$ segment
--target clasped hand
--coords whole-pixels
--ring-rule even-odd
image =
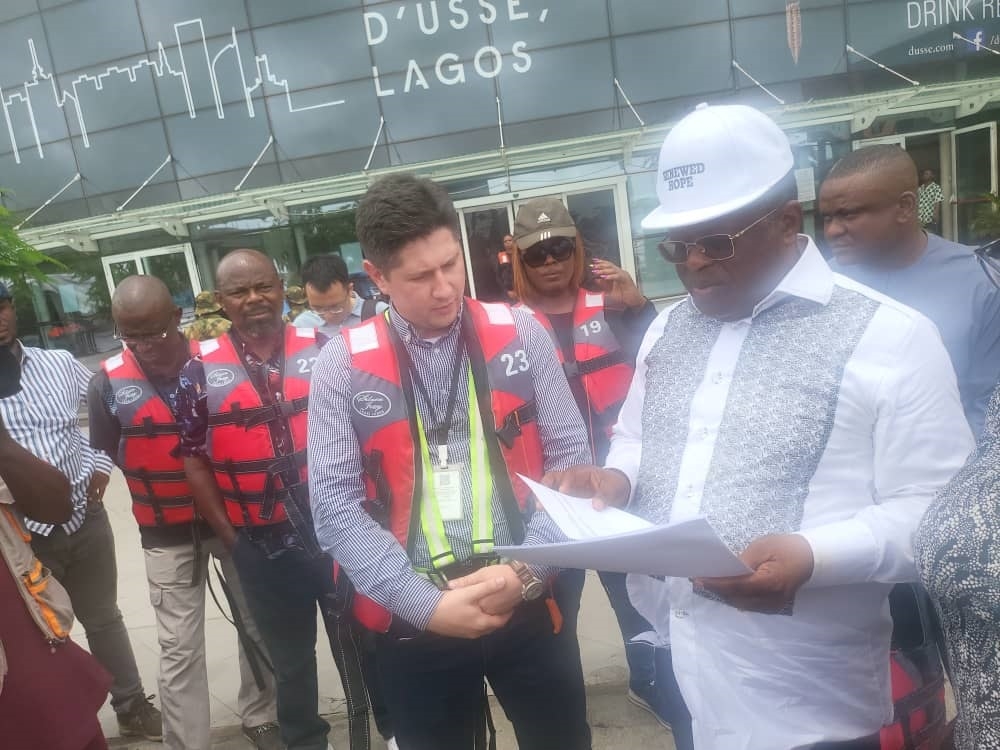
[[[428,630],[437,634],[453,637],[474,639],[490,633],[506,625],[517,606],[522,603],[521,582],[510,565],[495,565],[485,567],[467,576],[449,581],[447,590],[441,599],[428,624]]]

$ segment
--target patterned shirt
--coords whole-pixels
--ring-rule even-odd
[[[921,579],[934,601],[946,640],[957,709],[957,720],[954,747],[960,750],[1000,750],[1000,692],[996,679],[1000,666],[1000,562],[997,552],[1000,535],[1000,391],[998,387],[990,404],[981,443],[964,467],[940,493],[930,507],[915,535],[916,560]]]
[[[181,431],[181,454],[187,456],[206,455],[208,424],[207,390],[203,363],[199,355],[190,360],[180,372],[175,412]],[[283,385],[284,351],[280,346],[265,362],[247,348],[234,328],[229,333],[236,351],[240,354],[251,380],[264,405],[272,405],[280,393]],[[285,420],[274,420],[268,423],[276,452],[280,455],[288,455],[295,451],[288,425]],[[325,336],[317,333],[317,344],[321,347],[325,342]]]
[[[108,373],[102,367],[91,380],[88,393],[89,428],[91,446],[108,454],[118,461],[122,426],[118,416],[118,406]],[[143,549],[153,549],[193,543],[191,524],[172,524],[164,526],[139,526],[140,539]],[[178,398],[178,376],[159,377],[147,375],[149,381],[176,419]],[[197,530],[202,539],[210,538],[214,533],[205,521],[200,521]]]
[[[106,453],[92,449],[79,427],[79,410],[86,397],[92,372],[66,351],[25,347],[20,345],[22,371],[21,392],[0,401],[0,414],[12,438],[32,454],[59,469],[71,481],[73,514],[62,527],[68,535],[80,529],[86,515],[88,486],[94,472],[110,474],[114,464]],[[55,527],[27,519],[26,524],[31,532],[44,536],[50,535]]]
[[[932,182],[918,187],[918,217],[922,225],[926,226],[935,223],[936,219],[935,212],[935,207],[943,201],[943,194],[941,186],[935,182]]]
[[[624,471],[635,491],[629,510],[657,524],[705,516],[734,551],[742,552],[753,539],[769,534],[796,534],[808,542],[815,562],[810,580],[798,590],[788,611],[780,616],[741,611],[717,599],[697,595],[688,579],[669,578],[632,598],[660,634],[669,634],[675,674],[695,724],[695,745],[703,750],[770,750],[868,736],[893,719],[888,667],[891,624],[886,598],[892,584],[916,580],[912,535],[931,500],[961,466],[974,442],[962,411],[952,366],[933,324],[918,312],[831,271],[812,241],[801,237],[799,261],[746,319],[722,322],[701,313],[690,298],[661,313],[646,334],[629,394],[620,412],[606,465]]]
[[[443,593],[413,568],[430,566],[425,539],[418,539],[412,561],[402,546],[364,511],[361,504],[365,497],[361,449],[350,420],[351,384],[351,361],[344,340],[338,336],[322,349],[314,370],[310,398],[309,439],[309,461],[312,508],[319,542],[341,565],[359,590],[417,628],[424,629]],[[591,462],[586,430],[548,334],[528,312],[513,310],[514,321],[533,376],[538,427],[543,446],[545,471],[551,471]],[[445,335],[433,341],[423,340],[392,307],[389,320],[405,346],[432,403],[428,405],[420,394],[416,394],[417,409],[424,425],[436,422],[436,415],[445,414],[460,337],[458,320]],[[459,378],[454,413],[448,432],[449,460],[468,468],[470,459],[467,376]],[[463,520],[445,522],[445,532],[458,560],[470,557],[472,532],[468,511]],[[546,514],[537,512],[528,520],[524,545],[560,537]],[[491,501],[495,544],[513,543],[499,497],[495,491]],[[471,508],[471,479],[467,468],[463,472],[463,506]],[[468,356],[463,354],[461,372],[468,373]]]

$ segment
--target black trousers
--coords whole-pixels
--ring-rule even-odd
[[[547,607],[542,600],[521,605],[509,623],[499,631],[475,640],[449,638],[426,633],[411,639],[398,639],[391,635],[378,636],[378,668],[385,700],[400,750],[471,750],[482,725],[485,695],[484,678],[488,680],[514,729],[520,750],[590,750],[591,737],[586,718],[586,698],[575,633],[554,634]]]

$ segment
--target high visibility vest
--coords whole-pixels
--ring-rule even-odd
[[[569,380],[580,378],[591,412],[594,421],[605,430],[610,432],[630,386],[634,371],[605,317],[605,295],[580,288],[573,312],[573,362],[567,362],[557,337],[547,316],[524,305],[518,306],[532,312],[551,337]]]
[[[362,450],[367,509],[404,547],[412,559],[414,541],[423,534],[436,569],[456,561],[449,547],[437,553],[434,538],[444,534],[443,523],[434,515],[427,482],[431,457],[416,408],[409,373],[401,371],[396,347],[401,345],[385,316],[377,316],[362,324],[342,331],[352,361],[350,418]],[[498,481],[508,517],[518,534],[521,513],[527,509],[530,492],[516,474],[538,479],[545,472],[542,445],[535,419],[534,384],[529,362],[508,306],[465,299],[461,328],[472,372],[468,380],[471,470],[473,482],[473,553],[487,555],[492,551],[492,485]],[[391,618],[385,610],[359,594],[355,596],[354,612],[363,625],[376,630],[387,630]],[[477,491],[486,506],[479,509],[488,517],[476,518]],[[477,451],[482,457],[480,464],[485,477],[477,477]],[[502,464],[502,476],[493,469]]]
[[[304,491],[307,478],[306,460],[308,391],[313,366],[319,353],[314,330],[285,325],[284,366],[280,402],[264,405],[229,334],[199,343],[205,375],[209,431],[207,438],[207,453],[224,499],[228,517],[234,526],[260,526],[280,523],[289,519],[283,503],[291,491]],[[287,422],[293,445],[292,455],[278,455],[272,441],[269,424],[277,419]],[[299,481],[286,483],[286,476],[294,476]]]
[[[183,460],[179,453],[179,439],[180,429],[170,408],[147,378],[131,351],[127,350],[104,361],[102,366],[108,377],[121,429],[117,462],[126,480],[132,499],[132,512],[139,525],[145,527],[179,525],[193,522],[195,515],[194,501],[184,471]]]

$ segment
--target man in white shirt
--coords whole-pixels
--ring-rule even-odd
[[[923,315],[831,271],[811,239],[803,235],[790,146],[782,131],[763,114],[744,106],[701,107],[672,129],[661,150],[657,183],[660,206],[642,222],[645,229],[670,230],[659,250],[676,267],[690,297],[660,314],[644,339],[632,387],[620,415],[605,468],[579,467],[548,478],[549,483],[576,494],[596,496],[661,524],[704,514],[754,573],[738,578],[657,581],[633,576],[632,597],[641,611],[658,613],[657,630],[670,636],[677,679],[692,714],[696,750],[877,750],[879,728],[892,720],[889,674],[890,617],[886,597],[893,583],[916,580],[910,537],[932,496],[961,466],[973,443],[962,409],[951,364],[934,326]]]
[[[308,308],[296,317],[292,323],[297,327],[315,328],[330,338],[337,336],[342,328],[353,326],[387,309],[388,305],[381,301],[362,299],[355,291],[345,262],[339,254],[311,256],[303,265],[300,274],[303,282]]]

